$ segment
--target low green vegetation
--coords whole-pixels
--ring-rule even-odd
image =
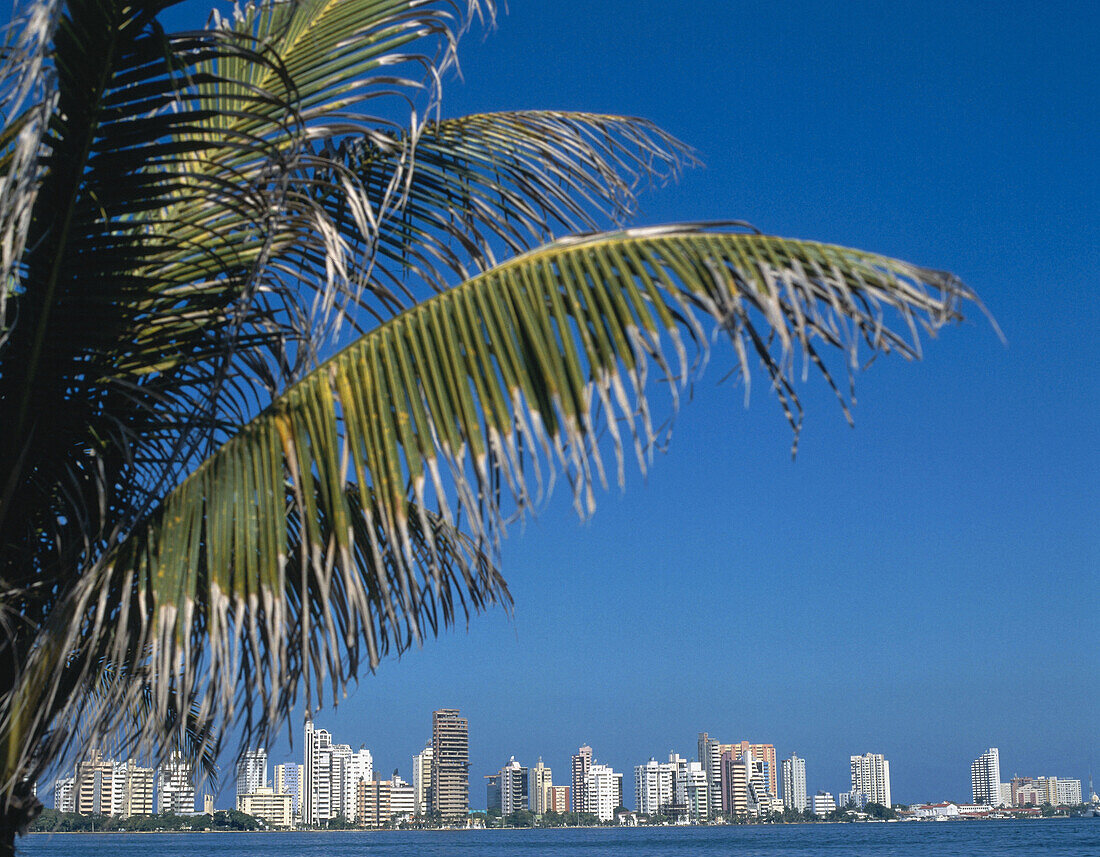
[[[33,832],[138,832],[206,830],[254,831],[267,829],[266,823],[261,819],[233,810],[218,810],[211,815],[207,814],[181,816],[170,813],[134,816],[127,818],[120,818],[98,815],[81,815],[76,813],[60,812],[54,809],[44,809],[29,830]]]

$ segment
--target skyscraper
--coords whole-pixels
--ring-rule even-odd
[[[698,734],[698,760],[701,764],[705,773],[708,789],[708,817],[712,819],[717,817],[722,807],[721,764],[721,753],[720,744],[717,739],[711,739],[706,731]]]
[[[122,788],[117,814],[124,818],[140,815],[151,815],[153,810],[154,772],[152,768],[141,767],[132,761],[127,761],[116,767],[115,775]],[[116,785],[116,796],[118,793],[118,785]]]
[[[296,763],[290,762],[274,766],[273,773],[273,790],[275,794],[289,794],[291,798],[291,809],[293,817],[297,817],[301,811],[301,775],[302,767]]]
[[[159,814],[169,812],[179,815],[193,812],[195,807],[195,789],[193,781],[193,766],[177,752],[173,752],[168,759],[157,771],[157,805]]]
[[[676,762],[659,763],[652,757],[646,764],[635,766],[635,795],[637,803],[637,812],[645,814],[668,814],[673,803],[677,768]]]
[[[517,762],[513,756],[500,772],[501,812],[504,817],[519,810],[529,810],[528,769]]]
[[[75,813],[76,809],[75,792],[75,777],[57,779],[54,786],[54,807],[58,812],[67,813]]]
[[[861,756],[851,756],[851,790],[854,795],[865,794],[868,802],[877,803],[887,807],[891,806],[890,770],[888,761],[880,754],[867,753]]]
[[[453,822],[464,821],[468,815],[469,803],[469,785],[468,778],[469,760],[468,721],[459,717],[458,709],[443,709],[433,712],[433,730],[432,734],[433,764],[432,808],[443,820]]]
[[[585,806],[582,811],[596,814],[601,821],[610,821],[614,817],[614,813],[622,798],[622,776],[605,764],[590,764],[585,777]]]
[[[552,772],[550,768],[545,766],[540,756],[535,767],[531,769],[531,777],[530,800],[533,812],[540,817],[550,809],[551,791],[553,787],[552,782]]]
[[[585,785],[588,772],[592,764],[592,750],[590,746],[585,745],[578,748],[578,753],[572,756],[571,764],[572,784],[571,796],[574,812],[585,812],[587,804]]]
[[[331,734],[325,729],[315,729],[311,719],[307,719],[305,726],[304,754],[301,803],[302,822],[307,825],[314,825],[334,817],[339,808],[333,806],[332,747]]]
[[[971,769],[973,803],[977,804],[997,806],[1001,803],[999,752],[997,748],[991,748],[972,762]]]
[[[806,790],[806,779],[805,760],[792,753],[791,758],[782,760],[782,796],[784,807],[802,812],[808,808],[808,802]]]
[[[357,806],[358,784],[361,780],[368,781],[373,780],[373,757],[369,750],[362,746],[359,751],[345,754],[340,757],[341,767],[340,771],[342,802],[341,812],[348,821],[357,821]]]
[[[433,750],[431,742],[413,759],[414,814],[425,815],[431,809],[432,760]]]
[[[258,789],[267,787],[268,761],[266,751],[263,747],[253,751],[246,751],[237,762],[236,775],[236,794],[239,795],[256,793]]]
[[[74,790],[75,796],[76,812],[82,815],[116,815],[115,798],[116,784],[121,798],[122,782],[116,783],[115,771],[116,765],[112,760],[104,758],[98,749],[94,749],[77,765]]]

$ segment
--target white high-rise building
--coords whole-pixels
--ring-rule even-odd
[[[619,785],[621,779],[611,767],[603,764],[592,764],[588,769],[584,783],[585,805],[584,811],[597,815],[601,821],[611,821],[619,799]]]
[[[57,779],[54,785],[54,807],[58,812],[75,813],[76,809],[75,776]]]
[[[635,766],[635,792],[638,812],[644,814],[656,814],[667,812],[673,802],[676,767],[675,763],[659,763],[652,757],[646,764]]]
[[[301,806],[303,825],[315,825],[334,817],[339,810],[340,800],[333,806],[333,759],[331,735],[326,729],[314,729],[312,720],[306,720],[305,732]]]
[[[359,751],[346,754],[338,753],[336,757],[340,760],[341,771],[343,814],[348,821],[357,821],[357,808],[358,782],[363,781],[370,782],[373,778],[373,759],[369,750],[362,746]]]
[[[784,807],[804,813],[808,807],[808,802],[806,790],[806,777],[805,760],[793,754],[789,759],[784,759],[781,764],[782,786],[783,794],[782,798]]]
[[[431,741],[418,755],[413,758],[414,813],[418,815],[426,815],[431,805],[430,791],[432,782],[432,769],[433,749]]]
[[[352,748],[347,744],[333,744],[331,748],[330,796],[331,818],[341,814],[346,820],[346,791],[345,787],[347,780],[346,776],[352,753]]]
[[[999,753],[997,748],[991,748],[972,762],[971,768],[972,786],[973,804],[996,806],[1001,804]]]
[[[246,751],[237,762],[236,773],[236,795],[255,794],[262,788],[267,788],[268,782],[268,759],[264,747],[253,751]]]
[[[194,812],[195,806],[195,789],[193,781],[193,766],[178,753],[174,752],[164,764],[157,771],[157,813],[171,813],[182,815]]]
[[[505,817],[520,810],[528,810],[530,805],[529,788],[529,776],[528,769],[517,762],[513,755],[507,765],[503,767],[499,773],[499,784],[501,795],[501,814]]]
[[[1057,778],[1056,783],[1056,805],[1061,806],[1075,806],[1082,803],[1082,796],[1081,781],[1075,779]]]
[[[867,795],[867,801],[891,807],[891,795],[889,763],[882,754],[867,753],[861,756],[851,756],[851,791],[856,794],[861,793]]]
[[[706,821],[709,817],[709,787],[705,768],[701,762],[688,762],[685,782],[685,803],[689,820],[695,822]]]

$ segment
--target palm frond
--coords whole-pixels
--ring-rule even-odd
[[[533,508],[544,494],[543,475],[565,471],[581,516],[594,509],[594,486],[607,481],[600,425],[612,436],[614,462],[622,482],[628,442],[644,470],[658,436],[651,413],[651,370],[664,380],[674,409],[678,389],[697,373],[709,348],[709,325],[730,339],[733,370],[747,382],[757,360],[798,431],[797,367],[819,372],[838,392],[821,350],[839,351],[847,372],[858,369],[861,349],[919,357],[919,328],[932,332],[959,315],[971,293],[954,277],[883,257],[819,243],[682,226],[580,236],[526,254],[422,303],[372,331],[296,384],[193,473],[109,560],[73,607],[86,626],[77,633],[59,619],[41,653],[76,652],[71,662],[123,664],[163,708],[174,698],[201,698],[200,717],[238,715],[250,735],[268,729],[292,706],[301,685],[308,700],[327,684],[336,693],[361,665],[374,666],[389,646],[405,648],[456,615],[455,593],[466,593],[475,610],[501,597],[503,582],[475,558],[491,550],[509,515]],[[66,703],[53,672],[38,667],[32,698]],[[456,542],[453,532],[461,516],[473,540]]]
[[[399,291],[410,272],[438,289],[457,277],[464,280],[496,263],[495,253],[522,253],[559,235],[621,224],[634,213],[639,186],[673,180],[683,167],[697,164],[691,149],[646,120],[636,118],[576,112],[532,110],[468,115],[425,124],[418,131],[391,140],[378,135],[355,140],[347,147],[346,161],[378,210],[395,175],[404,177],[399,209],[379,223],[376,277],[384,277]],[[333,221],[348,216],[339,197],[330,205]]]

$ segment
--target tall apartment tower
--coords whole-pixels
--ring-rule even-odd
[[[601,821],[609,821],[613,819],[615,810],[622,802],[622,775],[604,764],[590,764],[585,777],[585,786],[586,802],[583,811],[597,815]]]
[[[501,812],[504,817],[520,810],[530,810],[529,781],[528,769],[517,762],[513,755],[508,764],[499,772],[499,784],[501,795]]]
[[[274,766],[273,773],[273,790],[275,794],[289,794],[291,798],[291,807],[292,817],[297,817],[301,811],[301,772],[303,768],[296,763],[290,762]]]
[[[722,768],[720,742],[716,739],[711,739],[706,731],[698,734],[698,760],[702,765],[705,773],[708,790],[708,817],[712,819],[717,817],[722,807]]]
[[[332,818],[339,810],[339,801],[333,806],[333,747],[330,733],[323,729],[315,729],[311,719],[307,719],[305,726],[304,755],[301,800],[302,822],[306,825],[314,825]]]
[[[532,806],[532,810],[535,814],[540,816],[546,813],[550,808],[553,784],[552,783],[552,769],[545,766],[540,756],[537,763],[531,770],[530,802]]]
[[[75,790],[75,777],[69,777],[67,778],[60,778],[55,781],[54,790],[54,807],[58,812],[67,813],[75,813],[76,809]]]
[[[972,791],[973,803],[978,804],[996,806],[1001,804],[999,753],[998,748],[991,748],[973,761],[971,767]]]
[[[465,821],[469,810],[469,755],[468,720],[459,717],[458,709],[443,709],[433,712],[433,729],[432,733],[433,767],[432,808],[444,821]]]
[[[578,753],[572,756],[571,766],[572,782],[571,798],[574,812],[587,812],[586,779],[592,764],[592,750],[590,746],[585,745],[578,748]]]
[[[414,814],[425,815],[431,809],[431,795],[433,747],[430,741],[427,746],[417,755],[413,759]]]
[[[154,772],[152,768],[141,767],[132,761],[127,761],[116,767],[115,774],[122,786],[117,814],[124,818],[140,815],[151,815],[153,810]],[[116,784],[116,796],[119,796],[118,784]]]
[[[115,770],[117,766],[112,760],[104,758],[98,749],[94,749],[77,765],[74,788],[75,802],[75,811],[82,815],[117,815],[115,795],[116,789],[121,795],[122,783],[116,781]]]
[[[167,761],[157,771],[157,802],[158,812],[163,814],[169,812],[180,815],[193,812],[195,807],[195,789],[193,781],[193,766],[177,752],[173,752]]]
[[[257,793],[260,788],[266,788],[268,781],[268,760],[265,748],[260,748],[254,751],[246,751],[237,763],[236,774],[236,795],[251,794]]]
[[[805,760],[792,753],[791,758],[782,760],[782,796],[784,807],[802,812],[808,808],[808,803],[806,789],[806,779]]]
[[[889,762],[880,754],[867,753],[861,756],[851,756],[851,790],[853,794],[863,794],[867,796],[867,801],[877,803],[887,807],[891,806],[891,794]]]

